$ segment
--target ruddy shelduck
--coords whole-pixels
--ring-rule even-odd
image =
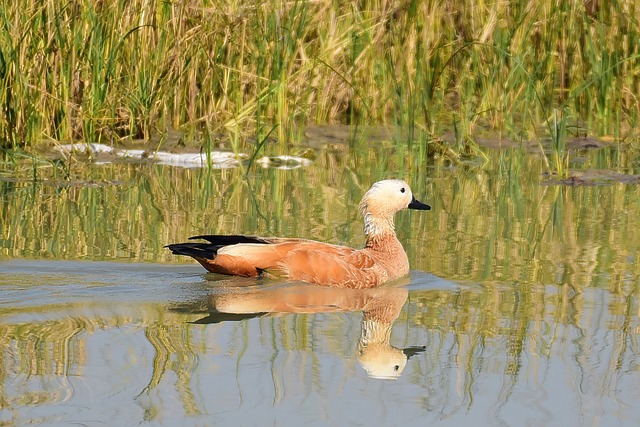
[[[209,243],[184,243],[167,245],[173,254],[191,256],[210,272],[241,276],[257,276],[265,273],[279,277],[323,285],[353,288],[371,288],[406,275],[409,271],[409,262],[405,251],[395,234],[394,217],[397,212],[404,209],[430,210],[430,206],[416,200],[406,182],[394,179],[377,182],[366,192],[358,208],[364,218],[364,228],[366,243],[364,249],[358,249],[299,238],[260,237],[239,235],[204,235],[189,238],[205,240]]]

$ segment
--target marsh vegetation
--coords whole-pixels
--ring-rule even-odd
[[[476,137],[487,132],[502,139],[548,141],[562,154],[566,135],[594,135],[625,143],[637,138],[640,106],[640,31],[638,2],[627,0],[609,2],[536,0],[529,2],[381,1],[347,2],[314,1],[222,2],[102,1],[70,2],[19,0],[0,5],[0,145],[5,148],[31,148],[43,142],[99,142],[114,144],[138,139],[154,145],[178,132],[183,143],[201,146],[221,145],[229,149],[249,151],[260,149],[266,138],[279,142],[280,151],[299,140],[307,124],[385,125],[403,129],[399,143],[432,142],[450,131],[458,152],[474,151]]]

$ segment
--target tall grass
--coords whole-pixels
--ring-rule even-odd
[[[458,143],[466,145],[479,128],[495,130],[513,138],[552,138],[552,134],[538,134],[538,128],[549,129],[555,110],[564,111],[586,132],[625,140],[637,137],[640,106],[640,28],[638,20],[640,6],[634,0],[614,0],[605,6],[600,2],[542,0],[462,3],[452,1],[380,0],[357,2],[302,1],[232,2],[218,0],[175,2],[133,0],[66,2],[50,0],[18,0],[0,4],[0,147],[32,147],[43,141],[117,142],[122,140],[162,138],[170,128],[183,130],[194,139],[252,137],[259,141],[275,128],[279,142],[299,134],[298,127],[307,123],[358,123],[398,125],[410,130],[408,138],[418,140],[455,128]]]

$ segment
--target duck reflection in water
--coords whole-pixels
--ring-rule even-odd
[[[207,301],[208,316],[195,322],[201,324],[216,323],[269,315],[286,314],[305,314],[362,311],[361,333],[358,343],[357,360],[371,378],[396,379],[402,374],[409,358],[418,353],[424,351],[425,347],[396,348],[390,344],[393,322],[397,319],[408,296],[408,290],[399,282],[394,285],[371,289],[345,289],[305,284],[295,284],[278,287],[261,286],[259,289],[242,287],[218,287]],[[409,282],[406,278],[402,282]]]

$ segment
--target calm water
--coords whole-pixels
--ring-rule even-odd
[[[320,150],[312,165],[297,169],[213,170],[125,164],[74,166],[64,173],[43,167],[35,172],[27,165],[0,170],[0,343],[0,425],[138,425],[377,425],[634,426],[640,424],[640,308],[638,301],[640,278],[640,192],[636,184],[599,182],[586,186],[546,185],[542,158],[517,151],[492,153],[486,162],[452,165],[425,166],[416,150],[381,144],[374,150],[340,146]],[[401,212],[395,222],[412,264],[412,274],[401,283],[370,291],[349,291],[262,279],[239,279],[206,274],[196,263],[172,257],[162,246],[203,232],[298,236],[357,246],[364,242],[356,205],[372,181],[392,176],[407,178],[419,199],[434,206],[430,212]],[[638,173],[638,159],[612,150],[575,154],[573,167],[585,170],[606,169],[628,174]]]

